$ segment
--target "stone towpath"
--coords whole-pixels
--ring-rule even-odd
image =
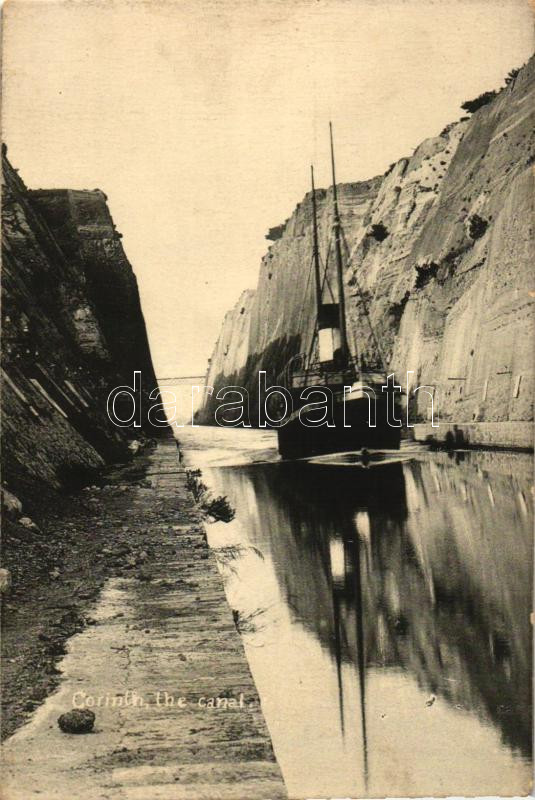
[[[150,454],[147,473],[151,486],[137,486],[107,502],[124,503],[122,518],[133,535],[142,533],[147,549],[154,555],[139,573],[108,579],[91,614],[96,622],[69,640],[67,652],[58,666],[63,675],[59,687],[5,745],[1,800],[59,799],[64,800],[195,800],[284,798],[286,793],[240,638],[233,623],[214,556],[208,548],[201,519],[187,489],[173,440],[166,440]],[[94,733],[83,735],[61,733],[56,718],[74,705],[91,704],[96,716]],[[211,698],[219,698],[220,708],[211,708]]]

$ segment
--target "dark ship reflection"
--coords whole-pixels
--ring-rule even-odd
[[[360,700],[360,719],[350,721],[360,726],[366,785],[368,766],[366,683],[370,669],[396,669],[410,674],[432,699],[437,697],[497,728],[505,747],[528,758],[531,750],[531,662],[529,610],[531,579],[531,543],[529,477],[513,478],[506,461],[501,469],[498,455],[473,453],[461,464],[455,464],[439,453],[430,460],[388,463],[368,468],[298,463],[284,463],[240,468],[223,475],[224,486],[239,503],[240,485],[253,487],[257,512],[246,522],[254,528],[255,543],[271,552],[280,586],[296,620],[314,634],[335,661],[338,678],[341,729],[349,723],[344,702],[343,666],[352,664]]]

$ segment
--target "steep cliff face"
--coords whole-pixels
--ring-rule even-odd
[[[531,267],[529,252],[533,221],[533,99],[535,87],[535,63],[532,59],[493,101],[445,129],[439,136],[424,141],[409,158],[402,158],[383,175],[370,181],[338,186],[346,265],[344,278],[351,352],[369,364],[380,359],[404,386],[406,371],[412,371],[412,386],[426,384],[433,387],[442,419],[460,421],[532,420],[533,351],[532,346],[533,299],[528,292]],[[257,290],[243,313],[250,315],[229,335],[228,328],[241,303],[226,317],[226,356],[216,347],[211,361],[209,381],[216,388],[233,381],[254,390],[257,370],[263,367],[275,381],[292,355],[311,352],[315,322],[312,254],[311,195],[307,195],[287,222],[270,230],[268,237],[273,241],[261,263]],[[336,294],[333,266],[331,190],[317,192],[321,251],[326,272],[326,292]],[[429,397],[419,392],[413,400],[415,418],[426,419]],[[215,396],[205,406],[203,419],[210,422]]]
[[[79,305],[75,312],[75,322],[81,344],[87,353],[102,356],[101,339],[105,339],[109,358],[131,382],[134,369],[142,371],[146,385],[155,386],[154,376],[136,278],[121,245],[121,235],[116,229],[107,205],[107,197],[102,191],[41,190],[30,192],[30,202],[45,221],[68,259],[77,262],[79,272],[84,278],[88,303]],[[92,308],[97,322],[97,328],[93,327]]]
[[[46,490],[79,481],[106,462],[128,457],[128,442],[140,429],[114,427],[106,414],[106,400],[111,389],[123,384],[132,385],[133,369],[142,369],[147,388],[156,385],[135,278],[123,251],[102,192],[29,192],[3,153],[3,277],[2,286],[3,318],[3,485],[30,504],[38,486]],[[152,433],[144,418],[143,430]]]
[[[248,353],[249,332],[251,317],[251,308],[255,293],[251,290],[246,290],[241,295],[236,305],[225,316],[220,335],[216,344],[209,366],[207,376],[207,385],[211,386],[218,382],[218,376],[222,373],[228,376],[241,371],[247,363]]]

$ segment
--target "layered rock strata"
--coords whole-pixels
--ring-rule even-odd
[[[147,387],[154,388],[155,380],[135,276],[125,255],[102,192],[60,190],[30,192],[8,160],[5,148],[3,154],[3,275],[2,288],[3,336],[3,485],[23,500],[34,500],[42,488],[46,491],[82,482],[106,462],[127,458],[129,440],[142,432],[154,434],[143,414],[141,429],[114,427],[106,414],[108,392],[121,384],[133,385],[133,369],[142,370]]]

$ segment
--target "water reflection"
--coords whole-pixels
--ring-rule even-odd
[[[530,459],[503,454],[465,453],[462,461],[439,453],[365,468],[341,464],[271,463],[207,470],[204,475],[238,508],[237,522],[213,533],[259,547],[264,559],[249,555],[230,577],[227,588],[230,602],[244,616],[263,606],[268,610],[259,634],[245,637],[248,656],[291,797],[524,793],[528,787],[531,744],[531,656],[530,641],[531,535]]]

